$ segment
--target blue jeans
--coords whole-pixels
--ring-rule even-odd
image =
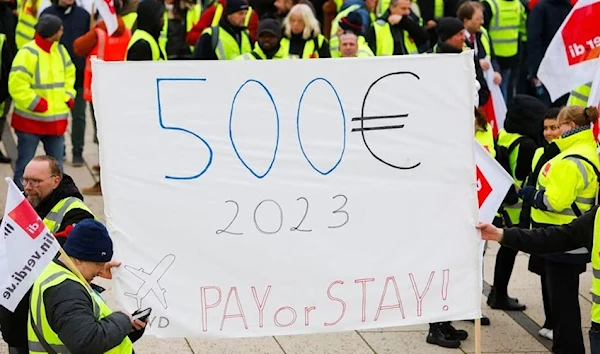
[[[74,106],[71,112],[72,119],[71,128],[71,138],[73,153],[79,153],[80,155],[83,150],[86,122],[86,111],[87,101],[84,100],[83,95],[83,88],[77,88],[77,93],[76,97],[74,101]]]
[[[512,88],[512,79],[511,75],[512,71],[510,68],[508,69],[501,70],[502,82],[500,86],[502,94],[506,103],[508,104],[509,99],[513,97],[509,97],[509,92]],[[510,96],[512,96],[512,92],[511,94]]]
[[[46,154],[55,158],[58,162],[62,171],[63,169],[64,141],[64,135],[57,136],[51,135],[41,135],[31,134],[19,131],[16,130],[18,155],[16,162],[14,180],[15,184],[21,189],[23,189],[20,179],[22,178],[26,165],[28,164],[35,155],[38,146],[40,141],[43,143]]]
[[[594,324],[592,324],[592,328],[590,328],[589,333],[590,342],[591,354],[600,354],[600,329],[594,328]]]

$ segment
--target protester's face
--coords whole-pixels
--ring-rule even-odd
[[[544,122],[544,129],[543,133],[545,140],[549,143],[558,138],[561,134],[560,130],[558,126],[558,120],[556,119],[545,119]]]
[[[235,12],[229,15],[228,14],[228,19],[231,24],[237,27],[244,27],[247,10],[243,10]]]
[[[564,122],[559,122],[559,130],[561,135],[570,130],[574,128],[576,125],[574,122],[570,121],[562,121]]]
[[[395,5],[391,5],[390,8],[390,13],[394,15],[397,15],[406,16],[410,15],[410,11],[411,1],[409,0],[399,0]]]
[[[22,178],[22,182],[27,200],[34,208],[38,206],[40,202],[47,198],[60,183],[60,177],[51,174],[49,163],[45,161],[31,161],[26,167]]]
[[[462,50],[465,42],[465,35],[464,31],[461,31],[456,34],[448,39],[446,42],[447,44],[456,49]]]
[[[303,32],[305,27],[305,24],[303,19],[301,15],[299,14],[293,14],[290,16],[290,20],[291,32],[294,34],[299,34]]]
[[[288,13],[292,6],[292,2],[289,0],[275,0],[274,5],[276,7],[278,15],[285,15]]]
[[[58,3],[60,6],[64,7],[68,7],[73,5],[75,1],[76,0],[59,0]]]
[[[102,272],[104,268],[106,263],[100,262],[90,262],[78,260],[75,260],[75,263],[78,269],[86,280],[89,283]]]
[[[475,33],[479,32],[484,22],[484,19],[482,10],[476,9],[471,19],[465,19],[464,22],[466,28],[469,32],[474,34]]]
[[[365,6],[369,12],[374,12],[376,8],[377,4],[377,0],[365,0]]]
[[[278,37],[268,32],[264,32],[266,33],[261,33],[258,37],[258,41],[260,46],[263,50],[263,51],[267,52],[271,51],[277,47],[278,41]]]
[[[346,35],[342,35],[340,39],[340,50],[343,58],[344,57],[355,57],[358,49],[357,40],[356,36],[347,34]]]

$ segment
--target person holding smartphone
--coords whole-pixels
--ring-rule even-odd
[[[76,268],[86,281],[80,279],[62,260],[58,259],[50,263],[35,282],[30,299],[30,308],[28,330],[29,353],[84,353],[88,354],[103,353],[133,353],[133,343],[143,335],[148,319],[148,311],[139,316],[118,312],[113,312],[100,296],[101,289],[90,282],[104,272],[106,264],[111,261],[113,254],[113,244],[106,228],[98,221],[87,219],[80,222],[72,229],[63,248]]]

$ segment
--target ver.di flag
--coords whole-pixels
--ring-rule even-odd
[[[477,178],[477,189],[479,208],[479,222],[492,222],[496,213],[513,182],[511,177],[494,158],[490,155],[488,151],[475,140],[475,155]]]
[[[0,226],[2,234],[0,238],[0,253],[5,252],[0,270],[0,304],[12,312],[44,269],[53,259],[59,250],[59,244],[18,188],[10,178],[6,178],[7,183],[9,184],[5,208],[5,213]]]
[[[573,8],[553,38],[540,65],[537,75],[548,91],[553,101],[577,87],[591,81],[596,71],[597,59],[600,54],[600,7],[600,0],[579,0]]]
[[[494,137],[498,136],[498,131],[504,128],[504,123],[507,111],[507,107],[505,102],[499,85],[495,84],[493,80],[495,72],[490,62],[490,67],[483,73],[490,93],[490,98],[482,108],[483,109],[490,124],[492,126]]]

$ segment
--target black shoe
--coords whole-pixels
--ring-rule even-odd
[[[84,164],[84,160],[81,152],[74,152],[73,155],[72,166],[75,167],[82,167]]]
[[[491,306],[490,304],[496,296],[496,291],[494,287],[492,287],[490,291],[489,295],[487,299],[487,304]],[[514,298],[506,296],[513,302],[519,303],[519,302],[518,298]]]
[[[465,340],[469,337],[467,332],[463,330],[459,330],[453,327],[451,323],[449,322],[443,322],[442,325],[443,329],[446,333],[450,335],[450,338],[455,339],[460,341]]]
[[[524,311],[527,307],[524,305],[519,303],[513,299],[507,296],[501,297],[496,296],[493,298],[488,298],[488,305],[493,309],[498,309],[508,311]]]
[[[426,341],[427,343],[437,345],[441,347],[448,348],[459,348],[461,343],[458,339],[454,339],[450,337],[450,334],[445,331],[444,323],[431,323],[428,335]]]
[[[490,320],[487,316],[483,315],[482,316],[480,320],[481,320],[481,325],[484,326],[489,326],[490,324]],[[469,322],[474,323],[475,323],[475,320],[473,318],[472,320],[468,320]]]
[[[11,163],[12,159],[10,157],[6,156],[0,151],[0,163],[6,163],[4,164]]]

